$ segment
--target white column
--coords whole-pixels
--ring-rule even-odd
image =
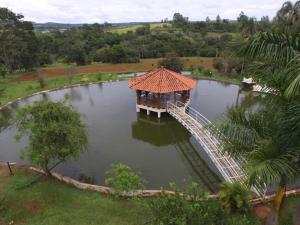
[[[140,109],[137,105],[136,108],[136,112],[138,112],[139,114],[140,110]]]
[[[147,109],[147,115],[150,115],[150,110]]]
[[[158,111],[158,118],[161,118],[161,113],[162,112]]]

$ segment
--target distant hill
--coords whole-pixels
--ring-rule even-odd
[[[62,23],[49,22],[45,23],[33,23],[35,30],[41,31],[58,30],[62,30],[60,31],[67,30],[73,28],[80,27],[86,24],[81,23],[83,24],[68,24]],[[160,23],[158,22],[125,22],[121,23],[111,23],[109,24],[113,27],[125,27],[141,25],[146,24],[151,24]]]

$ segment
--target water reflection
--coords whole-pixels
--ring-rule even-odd
[[[132,134],[132,138],[149,143],[155,146],[165,146],[175,144],[179,141],[188,141],[191,136],[189,133],[182,129],[181,125],[174,120],[166,119],[162,120],[154,116],[148,116],[143,113],[137,113],[137,120],[133,122],[131,128]],[[162,115],[166,117],[168,115]]]
[[[5,129],[9,126],[11,125],[13,117],[13,110],[9,107],[5,107],[4,109],[0,110],[0,132]]]
[[[127,81],[91,85],[88,87],[76,87],[51,92],[47,94],[30,97],[17,102],[10,107],[10,111],[2,111],[0,115],[3,126],[9,126],[8,130],[3,128],[0,134],[0,160],[28,163],[19,159],[20,152],[28,143],[28,139],[25,138],[19,142],[15,142],[16,127],[8,122],[13,115],[16,108],[30,104],[38,100],[48,98],[54,101],[62,101],[65,95],[69,95],[69,103],[79,111],[82,116],[83,121],[86,125],[89,138],[89,150],[80,155],[77,161],[71,160],[61,165],[56,170],[65,175],[78,179],[81,173],[94,178],[97,184],[103,185],[105,180],[105,172],[110,168],[111,164],[122,162],[137,170],[142,172],[144,178],[149,181],[146,188],[153,188],[168,187],[169,182],[175,182],[180,186],[184,185],[183,180],[191,178],[203,185],[204,189],[214,189],[218,181],[214,174],[209,168],[215,169],[196,144],[188,131],[173,119],[165,114],[160,120],[155,116],[146,117],[146,113],[136,114],[135,109],[135,92],[129,89]],[[192,92],[192,106],[213,121],[220,117],[228,107],[235,105],[239,87],[235,85],[229,85],[225,87],[220,83],[213,81],[202,81],[197,82],[197,86]],[[244,97],[242,92],[238,98]]]
[[[184,129],[183,130],[181,125],[169,116],[165,115],[163,121],[155,117],[148,116],[143,113],[138,113],[136,121],[132,123],[132,138],[151,144],[155,146],[161,146],[174,145],[175,149],[180,153],[182,160],[192,175],[193,180],[199,183],[210,191],[215,193],[218,189],[218,185],[220,181],[219,177],[215,174],[205,161],[200,155],[198,151],[202,151],[191,143],[192,135]]]

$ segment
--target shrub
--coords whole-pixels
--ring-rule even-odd
[[[250,200],[251,196],[249,191],[246,187],[241,184],[237,182],[233,183],[225,182],[221,184],[221,190],[219,193],[220,200],[222,201],[223,208],[231,213],[236,213],[240,212],[243,213],[248,211],[250,207]]]
[[[114,164],[112,165],[110,170],[105,173],[109,176],[108,177],[105,181],[105,184],[110,186],[114,189],[116,197],[117,196],[121,197],[124,193],[129,192],[134,192],[138,190],[142,190],[146,181],[142,178],[140,173],[133,170],[127,165],[120,163],[118,164]]]
[[[102,74],[100,73],[98,74],[97,75],[97,80],[100,81],[102,80]]]
[[[202,72],[204,76],[212,77],[213,75],[212,71],[208,69],[207,69]]]
[[[224,66],[222,60],[219,58],[217,58],[213,60],[213,66],[216,70],[220,72],[224,71]]]
[[[168,225],[196,225],[221,224],[224,219],[225,214],[223,214],[221,206],[218,201],[207,198],[208,194],[199,190],[198,184],[193,183],[188,186],[188,188],[180,193],[179,189],[173,184],[171,184],[171,189],[176,192],[174,196],[164,191],[161,196],[157,198],[149,200],[148,203],[149,208],[155,218],[153,224]]]

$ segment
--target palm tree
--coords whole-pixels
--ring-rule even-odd
[[[253,75],[261,82],[265,85],[277,89],[282,95],[286,95],[288,97],[299,95],[300,91],[300,33],[270,31],[272,32],[263,32],[255,35],[243,49],[241,54],[253,62],[248,68]]]
[[[273,203],[275,211],[279,212],[285,197],[285,191],[288,183],[293,182],[299,173],[300,168],[300,143],[299,139],[300,133],[300,78],[300,35],[291,32],[285,33],[280,33],[273,31],[265,33],[259,33],[252,38],[242,51],[242,55],[252,62],[248,67],[248,73],[249,71],[260,84],[275,88],[279,92],[275,95],[270,95],[263,99],[261,104],[255,107],[246,104],[230,109],[226,118],[220,126],[220,129],[225,136],[224,145],[224,150],[234,157],[241,156],[245,159],[244,167],[248,175],[248,180],[250,185],[272,185],[277,184],[277,189],[276,196]]]
[[[264,106],[254,111],[247,107],[239,107],[231,108],[228,112],[227,117],[220,126],[221,132],[225,135],[224,146],[224,150],[233,157],[242,157],[245,159],[244,168],[248,176],[249,185],[261,186],[278,184],[276,195],[274,202],[274,209],[279,212],[282,205],[287,184],[295,179],[299,172],[298,163],[294,160],[299,158],[300,152],[299,142],[295,136],[293,137],[286,134],[292,134],[290,129],[286,123],[287,113],[292,113],[287,110],[287,103],[275,104],[271,101],[266,101]],[[291,125],[292,121],[287,124]]]
[[[300,1],[296,1],[294,4],[290,1],[288,1],[284,3],[279,11],[278,11],[275,19],[281,24],[284,25],[293,26],[296,22],[300,20]]]

